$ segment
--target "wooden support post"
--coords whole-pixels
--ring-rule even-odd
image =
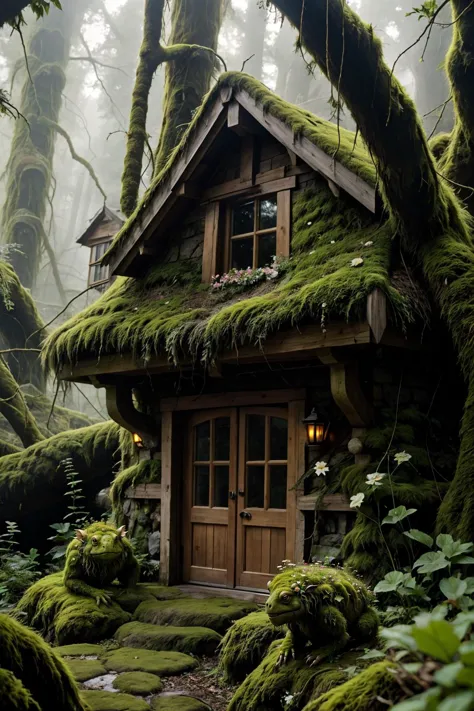
[[[367,399],[360,386],[360,382],[357,361],[346,363],[339,362],[329,347],[327,350],[318,354],[319,359],[324,363],[330,366],[330,377],[331,393],[336,403],[348,420],[352,427],[365,427],[371,423],[373,415],[373,409],[371,404]]]
[[[159,424],[151,417],[138,411],[133,404],[132,389],[129,385],[120,384],[118,385],[106,385],[106,405],[108,413],[113,420],[129,431],[138,433],[145,439],[156,441],[159,435]]]
[[[220,206],[219,202],[213,202],[208,205],[206,209],[203,252],[202,265],[202,283],[210,283],[212,276],[216,274],[217,258],[217,250],[219,223],[219,212]]]
[[[177,440],[179,428],[176,426],[178,414],[166,411],[163,415],[162,424],[162,436],[161,457],[162,467],[161,496],[160,583],[166,585],[172,585],[180,581],[180,551],[179,502],[181,500],[179,487],[180,483],[180,470],[178,452],[180,444]]]
[[[376,343],[380,343],[387,326],[387,319],[386,296],[380,288],[375,288],[367,298],[367,320],[373,334]]]
[[[294,463],[288,470],[290,475],[287,483],[288,491],[288,500],[287,507],[288,511],[287,528],[287,557],[294,562],[302,562],[304,553],[304,514],[297,507],[298,498],[302,492],[302,488],[298,489],[294,488],[296,483],[305,473],[305,456],[306,434],[302,421],[305,415],[305,399],[289,402],[288,408],[289,428],[289,461]]]

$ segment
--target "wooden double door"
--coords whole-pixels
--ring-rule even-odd
[[[186,457],[184,509],[184,577],[186,581],[257,590],[265,589],[283,559],[292,557],[293,541],[288,529],[292,524],[293,491],[288,490],[293,479],[288,414],[288,409],[280,407],[222,409],[199,412],[190,419]]]

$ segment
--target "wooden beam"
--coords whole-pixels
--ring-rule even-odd
[[[376,343],[380,343],[387,327],[387,318],[386,295],[380,288],[375,288],[367,298],[367,319]]]
[[[246,182],[250,181],[253,185],[255,172],[255,142],[254,137],[250,135],[251,136],[244,136],[241,141],[240,166],[240,171],[239,175],[241,180]]]
[[[340,189],[338,185],[332,180],[328,178],[327,181],[329,188],[334,196],[337,198],[341,197],[340,196]]]
[[[238,195],[245,192],[245,195],[254,196],[258,196],[277,192],[284,190],[294,189],[296,186],[296,176],[289,176],[284,178],[270,181],[254,185],[251,180],[243,181],[238,179],[217,185],[203,191],[202,196],[203,201],[221,199],[230,195]]]
[[[179,507],[180,495],[179,480],[180,468],[176,456],[176,451],[180,445],[175,417],[171,412],[163,413],[162,424],[162,444],[161,448],[162,476],[161,486],[162,492],[161,504],[160,543],[160,583],[166,585],[171,585],[179,581],[180,575],[180,557],[179,553],[180,547]]]
[[[327,494],[322,501],[322,506],[317,510],[338,511],[353,511],[355,510],[350,508],[350,503],[348,497],[343,494]],[[309,494],[311,495],[300,496],[297,500],[297,506],[300,511],[316,511],[316,503],[318,498],[318,494]]]
[[[220,206],[220,202],[211,202],[206,208],[202,265],[202,282],[210,284],[212,276],[216,274],[219,223]]]
[[[193,200],[200,199],[202,190],[196,182],[190,181],[185,181],[180,184],[175,191],[175,194],[179,197],[185,198]]]
[[[291,190],[284,190],[277,193],[277,223],[276,246],[276,257],[290,257],[291,224],[291,207],[292,203],[291,198]]]
[[[160,402],[160,408],[163,413],[169,412],[186,411],[215,408],[221,406],[224,402],[226,407],[236,407],[241,406],[285,404],[292,401],[304,401],[306,394],[305,389],[283,389],[281,390],[261,391],[229,392],[191,396],[179,396],[171,398],[163,398]]]
[[[296,484],[305,473],[306,465],[306,432],[302,421],[305,416],[305,399],[301,399],[289,402],[288,411],[289,443],[288,461],[287,504],[287,557],[294,561],[302,561],[304,553],[304,515],[298,510],[297,503],[301,489],[296,489]]]
[[[234,100],[229,102],[227,116],[227,127],[234,132],[241,136],[245,136],[251,134],[260,134],[264,132],[260,124],[247,113],[237,101]]]
[[[357,361],[350,363],[333,363],[330,367],[330,375],[331,393],[334,400],[349,422],[354,427],[361,427],[369,425],[372,421],[373,415],[373,408],[365,396],[360,386]]]
[[[134,487],[129,487],[125,493],[125,497],[129,499],[147,499],[160,500],[162,496],[161,484],[141,484]]]
[[[106,405],[108,413],[113,420],[126,429],[131,432],[136,432],[143,437],[151,438],[156,438],[158,434],[158,426],[152,417],[138,411],[133,404],[132,391],[130,386],[122,384],[106,386]]]

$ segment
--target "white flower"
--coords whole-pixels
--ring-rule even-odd
[[[327,307],[327,303],[325,302],[323,302],[322,305],[321,305],[323,309]]]
[[[312,225],[312,221],[308,221],[307,224],[307,226],[311,226]]]
[[[363,502],[365,498],[365,496],[363,493],[359,493],[351,497],[350,502],[350,508],[359,508]]]
[[[381,482],[385,475],[384,473],[376,472],[367,475],[366,484],[369,486],[381,486]]]
[[[356,267],[362,264],[364,260],[360,257],[355,257],[357,258],[352,259],[350,264],[352,267]]]
[[[398,453],[394,455],[394,458],[398,465],[402,463],[407,462],[413,457],[408,453],[404,451]]]
[[[331,244],[335,244],[335,240],[331,240],[330,244],[331,242]]]
[[[370,241],[370,240],[364,243],[365,248],[366,247],[374,246],[373,245],[373,241]]]
[[[321,462],[316,462],[314,469],[317,476],[321,475],[325,476],[329,469],[326,462],[324,461],[319,461]]]
[[[308,253],[311,255],[313,255],[315,252],[315,250],[313,250]]]

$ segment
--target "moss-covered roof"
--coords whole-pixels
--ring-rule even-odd
[[[366,320],[366,297],[378,286],[387,295],[390,317],[403,327],[413,321],[417,310],[417,302],[412,290],[400,288],[401,280],[393,277],[394,263],[392,256],[393,233],[388,223],[381,223],[367,210],[343,193],[337,199],[330,191],[326,181],[321,178],[315,187],[299,193],[293,203],[292,256],[281,268],[278,278],[243,291],[228,289],[218,292],[201,283],[200,262],[190,260],[169,264],[155,263],[141,279],[119,277],[96,302],[64,323],[49,336],[44,346],[44,358],[52,369],[84,359],[110,354],[129,353],[145,360],[155,355],[167,355],[175,365],[191,359],[210,364],[222,350],[245,344],[259,344],[272,332],[306,322],[321,323],[322,328],[331,320]],[[220,83],[244,88],[264,104],[265,109],[291,123],[295,133],[303,133],[331,155],[337,153],[339,161],[368,181],[375,182],[375,170],[363,147],[355,142],[355,135],[341,128],[339,137],[337,126],[286,103],[254,79],[241,74],[226,74]],[[123,240],[178,156],[185,149],[200,116],[194,119],[182,141],[117,238]],[[217,86],[208,96],[200,115],[217,90]],[[363,259],[356,267],[350,264],[357,258]]]

